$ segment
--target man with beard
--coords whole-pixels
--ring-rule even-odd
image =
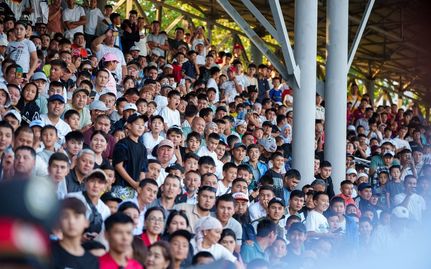
[[[173,207],[178,210],[184,210],[185,213],[189,221],[192,233],[196,232],[195,231],[195,226],[199,219],[210,215],[210,211],[213,207],[215,203],[216,197],[216,190],[214,187],[206,186],[201,186],[198,191],[197,196],[197,205],[192,205],[184,203],[179,204]]]
[[[174,175],[170,174],[169,173],[161,187],[161,197],[154,201],[149,207],[149,208],[154,207],[161,207],[164,211],[165,216],[168,216],[171,210],[173,209],[175,202],[176,197],[181,193],[181,182],[180,178]]]
[[[232,196],[235,202],[234,205],[234,213],[233,218],[238,221],[241,225],[242,229],[243,232],[241,237],[242,241],[253,240],[255,239],[255,234],[253,226],[250,224],[251,220],[249,215],[248,208],[249,199],[247,194],[241,192],[237,192],[232,194]]]

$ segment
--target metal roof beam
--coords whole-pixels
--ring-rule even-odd
[[[238,25],[247,36],[255,45],[268,59],[280,73],[284,79],[288,79],[289,75],[287,68],[281,63],[276,55],[266,46],[264,42],[256,33],[251,27],[241,16],[236,9],[232,6],[228,0],[216,0],[220,5]]]
[[[240,0],[243,2],[244,6],[248,8],[248,9],[262,25],[268,32],[271,35],[281,44],[281,40],[278,39],[277,31],[266,18],[262,14],[250,0]]]
[[[368,2],[359,27],[353,42],[349,53],[347,66],[347,70],[349,70],[352,63],[357,50],[368,21],[370,15],[375,2],[375,0],[369,0]]]

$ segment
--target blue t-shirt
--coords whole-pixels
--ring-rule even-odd
[[[282,102],[282,92],[281,90],[277,90],[273,88],[269,92],[269,97],[270,97],[272,101],[277,102]]]

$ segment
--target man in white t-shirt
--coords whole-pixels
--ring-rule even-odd
[[[97,8],[97,0],[90,0],[90,7],[86,12],[87,22],[85,26],[85,34],[86,40],[88,45],[90,45],[93,40],[94,40],[98,23],[102,21],[104,18],[104,16],[99,8]]]
[[[78,32],[83,33],[84,33],[84,25],[86,24],[87,20],[84,9],[80,6],[76,5],[75,0],[67,0],[67,7],[63,12],[63,21],[65,26],[67,30],[65,32],[65,37],[71,40],[73,39],[73,35]]]
[[[47,125],[52,125],[56,127],[58,134],[58,140],[57,144],[61,146],[64,142],[65,137],[68,133],[72,131],[70,126],[66,122],[60,118],[64,111],[65,107],[65,101],[62,95],[54,94],[48,100],[48,113],[41,115],[41,120]]]
[[[411,175],[407,175],[404,180],[404,185],[405,191],[394,196],[394,206],[402,206],[408,209],[410,218],[420,223],[422,219],[423,214],[426,209],[426,203],[423,197],[416,193],[417,179]]]
[[[127,74],[127,68],[126,63],[123,52],[119,49],[114,46],[115,39],[113,29],[108,29],[104,34],[98,37],[92,42],[91,47],[96,54],[97,59],[99,60],[108,53],[114,54],[119,61],[115,70],[115,74],[116,74],[118,79],[122,80]]]
[[[165,34],[161,34],[160,31],[160,22],[158,21],[153,21],[152,24],[152,30],[151,34],[148,35],[147,39],[147,43],[150,49],[154,52],[161,56],[165,56],[165,51],[169,49],[168,38]]]
[[[239,95],[244,89],[244,88],[243,84],[236,79],[234,71],[232,69],[228,69],[227,74],[228,74],[228,78],[229,80],[223,83],[220,88],[225,90],[225,98],[227,102],[228,103],[229,103],[233,102],[235,97]]]

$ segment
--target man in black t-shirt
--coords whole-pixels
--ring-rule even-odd
[[[63,237],[61,240],[52,242],[52,258],[53,268],[75,268],[98,269],[99,265],[98,259],[87,251],[81,246],[81,240],[84,231],[89,224],[86,215],[86,207],[82,201],[76,198],[66,198],[62,203],[59,216],[60,214],[59,224]]]

